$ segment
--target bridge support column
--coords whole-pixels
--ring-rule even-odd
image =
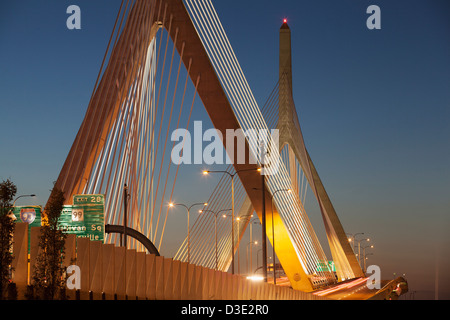
[[[342,279],[363,276],[363,273],[349,244],[345,232],[314,165],[306,149],[293,99],[292,84],[291,32],[290,29],[285,20],[280,29],[280,40],[279,75],[280,79],[279,96],[279,121],[278,123],[280,152],[287,143],[299,162],[311,188],[317,198],[322,215],[333,259],[335,263],[339,278]]]

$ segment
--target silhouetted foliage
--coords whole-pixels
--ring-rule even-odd
[[[53,300],[57,292],[64,287],[64,283],[65,267],[62,265],[64,257],[64,251],[66,235],[62,231],[58,229],[58,223],[64,204],[64,193],[55,186],[51,193],[50,197],[44,210],[44,223],[42,227],[39,242],[39,247],[40,251],[37,257],[35,269],[32,278],[36,296],[38,298],[49,300]]]
[[[11,272],[10,268],[13,258],[11,251],[11,249],[13,238],[13,234],[15,225],[14,221],[10,216],[12,208],[12,202],[17,190],[16,186],[8,179],[0,184],[0,299],[3,299],[4,293],[7,287],[10,277]]]

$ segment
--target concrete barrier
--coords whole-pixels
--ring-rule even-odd
[[[60,296],[70,300],[114,300],[215,300],[326,300],[325,298],[294,290],[288,287],[277,286],[268,283],[251,281],[242,276],[230,274],[143,252],[94,241],[69,235],[66,242],[64,262],[65,266],[76,265],[81,269],[81,288],[77,290],[65,290]],[[17,223],[14,238],[13,254],[14,258],[13,265],[15,269],[12,280],[16,285],[19,293],[18,299],[25,299],[25,294],[32,284],[32,274],[39,250],[38,244],[40,228],[31,228],[30,245],[30,257],[28,262],[28,226],[24,223]]]

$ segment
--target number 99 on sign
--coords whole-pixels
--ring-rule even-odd
[[[73,209],[72,212],[72,221],[77,221],[75,222],[84,221],[84,210],[82,209]]]

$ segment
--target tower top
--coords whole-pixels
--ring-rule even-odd
[[[280,29],[289,29],[289,27],[287,23],[287,19],[285,17],[283,20],[283,23]]]

